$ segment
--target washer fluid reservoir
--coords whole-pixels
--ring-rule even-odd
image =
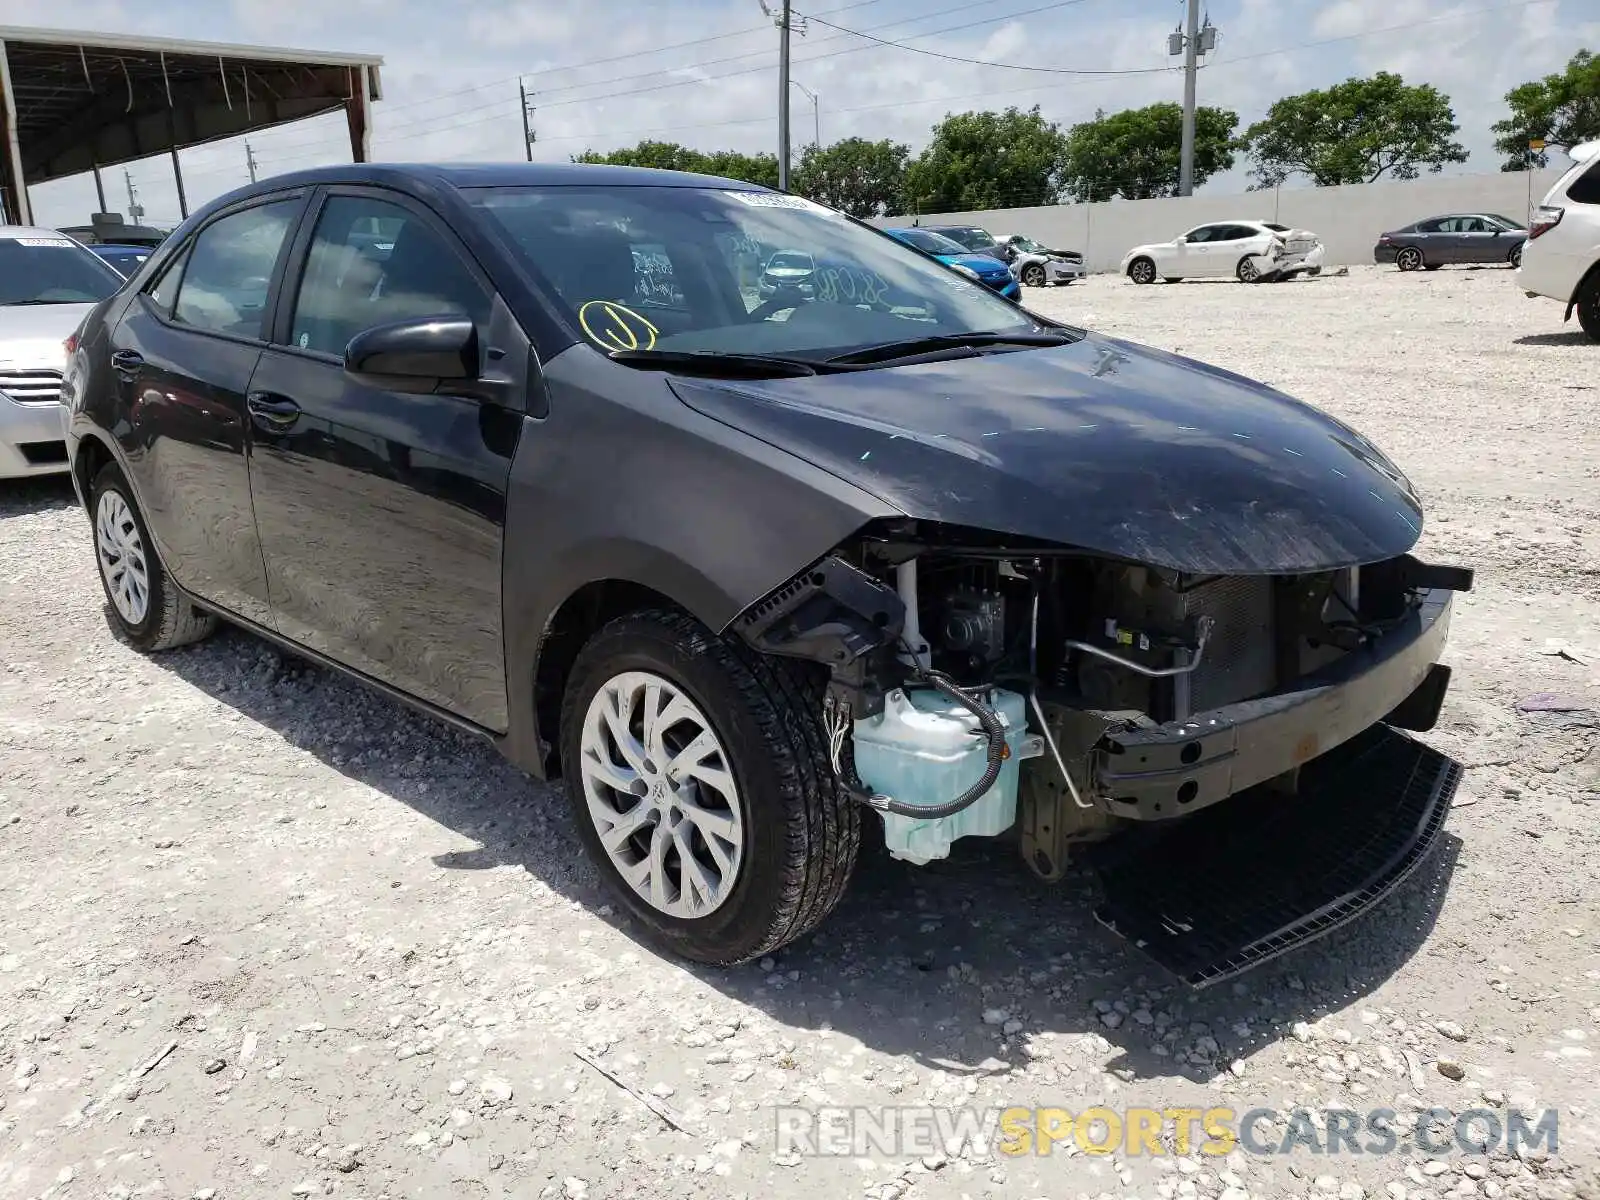
[[[982,779],[987,761],[986,742],[973,713],[933,688],[913,688],[888,691],[882,714],[853,722],[855,764],[862,781],[872,790],[907,804],[936,807],[950,802]],[[995,711],[1006,729],[1007,753],[996,781],[984,795],[959,812],[936,821],[883,813],[886,843],[893,857],[920,865],[948,855],[954,839],[970,836],[995,836],[1012,827],[1016,818],[1020,760],[1043,754],[1043,740],[1027,732],[1026,697],[997,687],[977,697]]]

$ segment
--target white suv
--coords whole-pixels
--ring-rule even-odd
[[[1600,140],[1573,147],[1569,152],[1575,164],[1558,180],[1533,215],[1516,279],[1527,295],[1553,298],[1566,303],[1565,321],[1577,310],[1580,325],[1590,338],[1600,342]]]

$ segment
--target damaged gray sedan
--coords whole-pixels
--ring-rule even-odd
[[[1434,725],[1450,676],[1441,662],[1454,593],[1471,587],[1471,572],[1416,559],[1423,510],[1405,476],[1365,437],[1316,409],[1228,371],[1042,318],[859,221],[797,198],[718,178],[593,166],[337,166],[263,181],[207,205],[88,317],[73,344],[63,392],[74,481],[92,523],[111,624],[152,653],[200,639],[225,619],[489,740],[535,777],[562,779],[581,841],[641,932],[699,962],[735,964],[769,953],[817,928],[844,895],[869,821],[894,857],[925,865],[978,838],[1014,842],[1023,868],[1056,881],[1078,855],[1102,884],[1101,920],[1180,977],[1202,986],[1308,941],[1368,908],[1421,861],[1444,823],[1458,769],[1408,734]],[[780,251],[808,264],[807,288],[762,291],[756,280]]]

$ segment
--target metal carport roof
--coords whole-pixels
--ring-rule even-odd
[[[27,185],[94,170],[115,165],[168,151],[178,171],[177,150],[343,109],[347,113],[353,159],[366,162],[370,154],[371,102],[381,99],[381,57],[109,34],[0,26],[0,196],[6,220],[30,223]],[[180,171],[178,177],[179,207],[188,215]]]

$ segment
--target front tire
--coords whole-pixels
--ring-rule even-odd
[[[563,699],[560,738],[564,783],[582,841],[607,885],[655,944],[693,961],[728,967],[768,954],[814,930],[837,905],[853,872],[861,837],[861,811],[839,785],[827,761],[820,720],[822,680],[802,664],[764,658],[673,610],[650,610],[623,616],[603,628],[579,653]]]
[[[91,483],[90,499],[96,558],[112,625],[135,648],[146,653],[156,653],[202,640],[216,630],[216,617],[194,607],[170,580],[156,553],[154,545],[126,479],[116,464],[107,464]]]
[[[1044,268],[1037,264],[1030,264],[1023,269],[1020,277],[1023,284],[1030,287],[1041,287],[1045,285],[1046,277]]]
[[[1510,250],[1508,257],[1508,264],[1513,269],[1519,269],[1522,256],[1523,244],[1519,243]]]
[[[1128,269],[1128,274],[1135,284],[1146,285],[1151,284],[1155,281],[1157,273],[1154,261],[1147,257],[1140,257],[1131,262]]]

